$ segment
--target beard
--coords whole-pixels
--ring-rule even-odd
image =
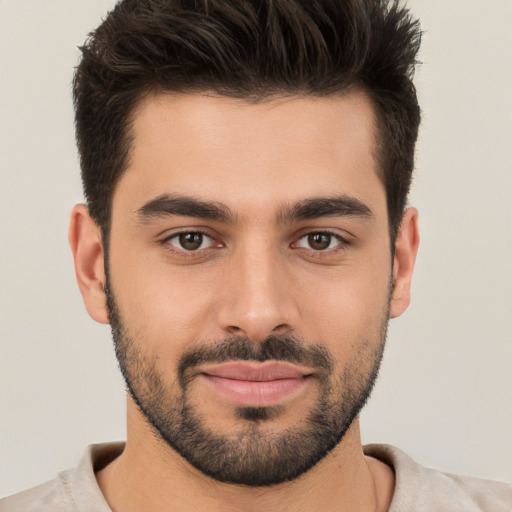
[[[156,364],[157,357],[148,355],[143,349],[145,340],[133,338],[123,321],[110,284],[107,273],[106,293],[109,316],[117,359],[129,393],[155,434],[196,469],[217,481],[248,486],[270,486],[295,479],[313,467],[338,445],[369,398],[377,377],[383,353],[389,316],[388,309],[384,312],[381,324],[372,341],[366,340],[359,342],[357,351],[336,374],[333,356],[323,346],[310,344],[291,336],[272,335],[258,343],[243,337],[230,337],[218,342],[192,346],[181,355],[174,382],[170,384],[159,371]],[[218,363],[237,360],[250,361],[285,361],[312,367],[318,379],[318,397],[308,413],[300,422],[279,431],[269,431],[268,427],[272,420],[283,414],[283,406],[251,407],[247,406],[236,407],[233,422],[242,425],[233,433],[219,433],[208,427],[208,419],[201,415],[190,396],[193,371],[199,364]]]

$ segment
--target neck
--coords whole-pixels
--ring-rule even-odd
[[[314,467],[293,481],[267,487],[251,487],[217,482],[194,468],[152,432],[149,427],[137,421],[130,421],[130,416],[139,414],[129,406],[127,443],[124,452],[114,461],[97,473],[97,480],[104,495],[112,510],[122,510],[126,512],[177,510],[183,511],[202,510],[229,512],[254,512],[264,510],[293,512],[305,510],[326,512],[337,511],[387,511],[391,500],[394,481],[392,470],[379,461],[365,457],[361,446],[358,420],[354,421],[340,444]]]

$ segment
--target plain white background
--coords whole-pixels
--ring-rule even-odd
[[[422,463],[453,472],[511,481],[512,477],[512,272],[511,268],[512,236],[512,0],[409,0],[413,13],[421,18],[425,36],[417,82],[424,117],[418,149],[417,168],[411,203],[420,208],[422,237],[411,307],[404,317],[392,322],[383,368],[374,396],[362,416],[364,442],[396,443]],[[113,4],[112,0],[0,0],[0,229],[0,497],[49,479],[57,472],[75,464],[86,444],[124,438],[124,391],[113,354],[108,327],[95,324],[85,313],[75,281],[66,233],[70,206],[82,199],[74,141],[70,83],[78,55],[77,47]]]

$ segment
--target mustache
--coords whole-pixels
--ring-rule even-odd
[[[231,337],[209,345],[193,346],[183,353],[178,364],[178,376],[181,386],[185,386],[189,379],[187,377],[195,367],[202,364],[213,363],[221,363],[238,360],[263,362],[270,360],[283,361],[312,367],[325,376],[329,375],[333,371],[334,363],[332,356],[323,346],[306,344],[301,340],[291,336],[271,335],[260,342],[254,342],[243,336]]]

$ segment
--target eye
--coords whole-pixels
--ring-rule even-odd
[[[295,246],[300,248],[311,249],[315,251],[324,251],[337,248],[345,242],[341,236],[326,232],[314,232],[303,236],[296,242]]]
[[[193,252],[212,247],[215,245],[215,241],[209,236],[204,233],[190,231],[192,232],[182,232],[174,235],[166,239],[166,242],[170,244],[172,247],[182,251]]]

